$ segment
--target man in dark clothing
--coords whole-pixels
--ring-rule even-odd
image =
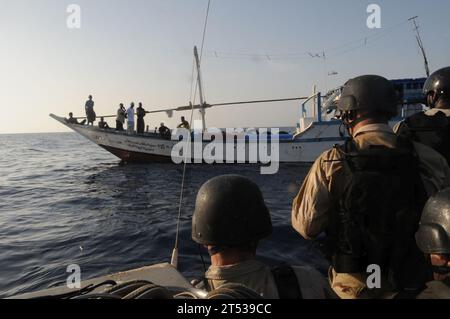
[[[89,95],[88,100],[85,104],[85,108],[88,125],[93,125],[93,124],[96,119],[96,115],[94,109],[94,102],[92,99],[92,95]]]
[[[189,130],[190,130],[190,125],[188,121],[187,120],[186,121],[184,116],[181,117],[181,123],[176,127],[179,128],[183,128]]]
[[[106,123],[108,122],[105,122],[103,117],[101,117],[101,121],[98,123],[99,127],[99,128],[104,129],[108,129],[110,128],[108,124]]]
[[[117,112],[116,123],[116,130],[118,131],[122,131],[124,130],[123,125],[127,116],[125,107],[124,107],[123,103],[120,103],[119,108]]]
[[[434,149],[444,156],[450,164],[450,67],[446,67],[435,72],[427,79],[423,89],[427,99],[427,103],[429,110],[412,115],[399,125],[396,131],[398,135],[406,137],[416,142],[422,143]]]
[[[447,188],[429,199],[423,211],[419,228],[415,236],[418,245],[421,250],[431,262],[433,271],[433,280],[427,283],[423,290],[415,297],[418,299],[450,299],[450,189]]]
[[[137,122],[137,133],[139,134],[143,134],[144,132],[145,125],[144,118],[146,114],[146,112],[144,108],[142,107],[142,103],[139,103],[139,105],[137,109],[136,108]]]
[[[80,124],[77,119],[73,117],[73,113],[71,111],[69,114],[69,119],[66,119],[66,122],[69,124],[79,124],[84,125],[86,121],[87,120],[83,120]]]
[[[160,127],[159,127],[158,131],[161,137],[166,138],[170,138],[171,136],[171,132],[169,128],[164,125],[164,123],[160,123]]]
[[[450,171],[446,161],[439,153],[424,145],[399,138],[388,124],[389,120],[397,115],[397,99],[394,87],[387,79],[374,75],[365,75],[349,80],[345,85],[337,105],[341,119],[351,139],[342,146],[337,146],[325,152],[316,160],[293,203],[292,216],[292,226],[306,239],[314,239],[325,233],[321,247],[333,266],[329,269],[329,281],[334,291],[343,299],[388,298],[399,292],[419,290],[431,277],[429,266],[415,242],[414,235],[419,223],[421,212],[427,197],[449,185]],[[376,288],[368,286],[368,266],[377,264],[380,268],[380,285]]]

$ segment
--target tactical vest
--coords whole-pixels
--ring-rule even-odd
[[[290,265],[283,264],[273,268],[271,270],[277,288],[279,299],[303,299],[301,288],[294,270]]]
[[[430,275],[428,264],[416,245],[414,235],[418,228],[422,209],[426,200],[426,194],[418,170],[418,159],[411,142],[403,142],[399,141],[399,146],[394,149],[381,146],[374,146],[365,150],[358,150],[353,142],[349,141],[343,146],[336,146],[342,155],[343,170],[340,194],[333,194],[334,209],[331,215],[330,227],[327,232],[333,244],[331,262],[337,273],[366,273],[368,265],[376,264],[380,266],[382,274],[395,289],[416,289],[423,286]]]
[[[400,126],[398,134],[404,136],[428,146],[432,148],[444,156],[450,164],[450,117],[448,117],[442,112],[438,112],[432,116],[427,115],[423,112],[420,112],[406,119],[404,123]]]

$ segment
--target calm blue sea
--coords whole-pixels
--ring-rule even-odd
[[[45,288],[64,283],[67,276],[66,267],[71,264],[80,264],[83,279],[162,262],[169,262],[174,242],[182,173],[182,167],[171,164],[121,165],[119,159],[74,133],[54,133],[46,134],[0,135],[0,298]],[[180,254],[180,270],[190,278],[200,276],[203,268],[199,255],[199,247],[190,240],[190,222],[196,193],[201,184],[212,177],[223,174],[241,174],[251,178],[261,187],[267,204],[271,211],[275,230],[273,236],[262,242],[258,252],[261,258],[272,264],[285,261],[295,264],[311,264],[323,270],[327,266],[312,244],[303,240],[290,227],[291,202],[308,170],[309,164],[282,165],[277,175],[260,175],[258,166],[200,165],[188,166],[183,213]]]

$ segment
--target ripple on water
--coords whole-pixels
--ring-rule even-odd
[[[74,263],[81,265],[83,279],[160,262],[168,262],[174,242],[182,171],[181,167],[169,164],[139,165],[120,166],[117,158],[73,133],[51,134],[0,135],[0,168],[2,172],[0,179],[0,246],[0,297],[49,287],[56,284],[65,282],[67,266]],[[212,166],[188,166],[182,211],[180,242],[180,268],[188,276],[198,276],[202,270],[198,246],[191,241],[191,218],[196,193],[201,184],[214,176],[231,173],[244,175],[254,180],[261,188],[273,218],[274,232],[269,239],[262,241],[259,253],[263,259],[271,263],[282,260],[296,264],[313,264],[324,270],[326,265],[313,246],[300,238],[290,227],[290,206],[301,182],[309,169],[308,165],[284,165],[276,176],[261,176],[258,167],[247,165],[238,166],[216,165]]]

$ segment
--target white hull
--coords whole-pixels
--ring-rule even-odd
[[[71,124],[67,124],[65,119],[51,114],[51,117],[93,142],[102,147],[123,160],[127,162],[167,162],[172,161],[179,162],[185,157],[181,154],[172,158],[172,148],[180,142],[162,138],[155,134],[133,135],[129,135],[124,132],[118,132],[112,129],[106,130],[91,126]],[[321,123],[313,123],[299,136],[294,139],[283,140],[279,139],[278,162],[284,163],[313,162],[324,151],[343,141],[338,134],[338,128],[339,126],[337,122],[323,122]],[[250,157],[250,149],[253,150],[257,143],[251,140],[245,143],[245,159],[241,158],[237,160],[235,145],[228,145],[233,152],[231,156],[236,163],[250,163],[254,162],[254,157]],[[203,151],[196,151],[192,150],[189,161],[196,163],[200,163],[204,162]],[[217,154],[215,163],[225,163],[227,158],[227,143],[224,143],[222,156]],[[275,160],[276,156],[264,150],[262,153]],[[266,163],[267,161],[259,156],[258,153],[256,162]],[[203,141],[203,150],[209,142]]]

